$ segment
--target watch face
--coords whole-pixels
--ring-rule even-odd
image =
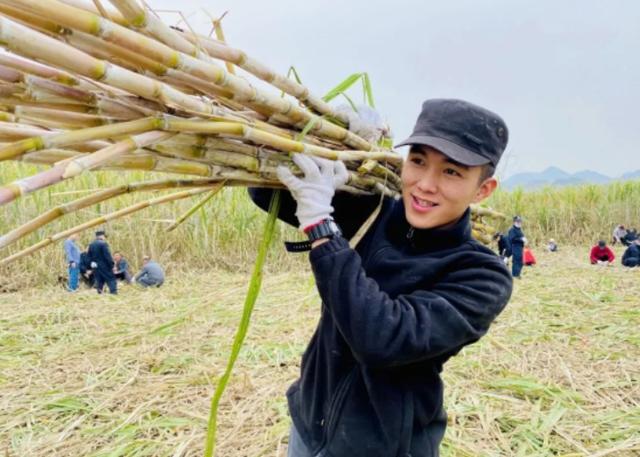
[[[313,227],[308,233],[309,238],[312,242],[320,238],[331,238],[336,235],[341,235],[341,231],[338,225],[332,220],[325,220],[319,224]]]

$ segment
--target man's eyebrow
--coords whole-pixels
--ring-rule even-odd
[[[446,157],[445,161],[451,164],[466,170],[468,170],[470,167],[459,162],[455,160],[448,157]]]
[[[412,148],[409,150],[409,154],[419,154],[425,156],[426,156],[426,154],[424,150],[420,148]]]

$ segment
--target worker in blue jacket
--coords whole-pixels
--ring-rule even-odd
[[[437,457],[447,421],[443,405],[443,386],[440,374],[446,360],[484,335],[511,295],[513,281],[504,263],[494,252],[471,238],[469,205],[486,199],[498,185],[493,173],[508,141],[507,127],[498,115],[466,101],[437,99],[425,101],[412,134],[403,144],[411,147],[402,169],[402,199],[384,198],[381,211],[368,231],[354,249],[348,242],[380,202],[380,196],[362,197],[335,190],[349,180],[344,164],[298,154],[293,157],[304,176],[296,177],[286,168],[278,168],[278,176],[290,192],[283,192],[279,218],[302,229],[309,237],[311,266],[323,304],[320,321],[302,359],[300,377],[287,391],[289,409],[293,423],[289,440],[289,457]],[[251,196],[262,209],[268,206],[272,190],[251,189]]]
[[[114,263],[109,246],[106,240],[106,233],[101,230],[95,233],[96,239],[89,244],[88,251],[88,257],[95,281],[95,286],[99,294],[101,294],[106,283],[111,294],[117,294],[117,287],[116,278],[113,271]]]
[[[527,241],[522,230],[522,218],[519,216],[514,216],[513,221],[513,225],[509,231],[507,236],[512,255],[512,276],[515,278],[519,278],[523,267],[523,258],[524,246]]]
[[[80,262],[81,251],[77,243],[79,236],[77,233],[69,236],[64,242],[64,247],[65,255],[68,267],[68,272],[69,276],[68,283],[68,291],[75,291],[79,288]]]

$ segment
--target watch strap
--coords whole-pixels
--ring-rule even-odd
[[[288,252],[303,252],[311,250],[313,242],[319,239],[326,238],[330,239],[337,235],[341,235],[342,233],[339,227],[333,219],[323,219],[317,223],[305,228],[304,231],[309,237],[309,241],[295,242],[285,242],[285,247]]]

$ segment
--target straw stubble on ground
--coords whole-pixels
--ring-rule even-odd
[[[215,380],[221,374],[240,313],[249,275],[215,271],[193,271],[180,274],[175,272],[163,288],[151,290],[123,287],[119,296],[97,296],[90,290],[71,295],[53,287],[0,294],[0,454],[12,456],[201,456],[209,404]],[[442,453],[446,456],[631,456],[640,454],[640,362],[637,357],[640,344],[640,270],[592,267],[584,262],[586,248],[566,250],[559,255],[539,254],[540,265],[525,270],[524,279],[517,282],[513,300],[481,343],[468,348],[445,365],[446,399],[450,422]],[[309,271],[301,268],[294,272],[267,274],[244,349],[221,406],[218,456],[284,456],[289,424],[284,396],[287,385],[296,377],[300,356],[318,318],[319,303]]]

